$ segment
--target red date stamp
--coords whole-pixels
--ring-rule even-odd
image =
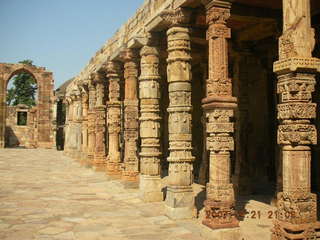
[[[236,214],[238,217],[254,219],[259,219],[263,218],[272,219],[277,219],[280,215],[278,211],[276,210],[263,211],[259,210],[251,210],[247,211],[245,210],[241,211],[237,211]],[[282,213],[283,217],[289,219],[289,218],[293,218],[295,217],[295,213],[293,210],[292,212],[288,212]]]
[[[263,218],[266,219],[275,219],[279,217],[277,216],[280,216],[287,219],[296,217],[295,216],[295,212],[294,211],[290,212],[285,212],[280,214],[277,210],[261,211],[263,210],[239,210],[235,212],[235,215],[239,218],[261,219]],[[220,218],[225,218],[230,215],[230,211],[221,211],[217,210],[214,212],[214,216]]]

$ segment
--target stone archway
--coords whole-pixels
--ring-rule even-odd
[[[47,71],[44,67],[39,67],[31,65],[21,64],[16,64],[0,63],[0,148],[4,148],[5,140],[6,109],[6,98],[8,81],[12,78],[11,77],[22,72],[28,73],[33,76],[37,83],[38,88],[37,117],[38,125],[37,123],[38,128],[37,132],[38,138],[36,145],[41,148],[52,148],[54,141],[52,127],[53,114],[52,110],[53,98],[54,98],[53,91],[54,83],[53,76],[52,72]]]

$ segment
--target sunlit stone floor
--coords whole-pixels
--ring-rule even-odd
[[[27,240],[31,239],[44,240],[50,239],[57,240],[180,240],[211,240],[221,239],[221,232],[213,231],[201,224],[201,218],[182,221],[173,221],[164,216],[164,203],[144,203],[138,198],[138,189],[128,189],[125,184],[118,179],[113,179],[100,172],[96,172],[89,168],[84,167],[74,160],[64,156],[61,152],[50,150],[0,149],[0,240]],[[265,224],[262,220],[245,219],[241,223],[241,230],[244,230],[240,239],[269,239],[268,235],[270,221]],[[254,209],[259,206],[251,203]]]
[[[74,239],[81,240],[120,240],[135,239],[139,240],[192,239],[206,239],[201,237],[199,232],[193,232],[179,223],[175,223],[163,215],[163,203],[145,204],[140,200],[136,189],[125,189],[119,180],[110,180],[106,175],[81,166],[73,160],[63,156],[61,152],[50,150],[0,149],[0,239],[5,240],[51,239],[64,240]]]

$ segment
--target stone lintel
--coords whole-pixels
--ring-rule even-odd
[[[116,50],[111,55],[109,59],[111,61],[122,61],[121,54],[126,48],[126,47],[127,46],[123,45]]]
[[[127,46],[127,48],[140,48],[147,45],[149,43],[150,39],[151,36],[136,36],[132,38],[128,41]]]
[[[155,16],[157,17],[154,17],[151,21],[147,23],[145,27],[146,31],[151,32],[149,31],[153,31],[159,28],[161,29],[163,26],[163,19],[159,16]]]
[[[205,5],[207,9],[209,9],[213,7],[227,8],[231,8],[231,2],[228,0],[201,0],[202,4]]]

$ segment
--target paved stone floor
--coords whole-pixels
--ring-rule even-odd
[[[163,203],[146,204],[139,199],[137,189],[126,189],[124,184],[120,181],[109,177],[102,173],[95,172],[89,168],[85,168],[75,161],[54,150],[0,149],[0,240],[27,240],[31,239],[42,240],[50,239],[55,240],[144,240],[198,240],[215,239],[218,234],[213,234],[213,231],[200,224],[199,219],[175,222],[165,217],[163,211],[164,207]],[[251,239],[249,236],[241,239]],[[248,224],[247,230],[252,228]],[[246,226],[240,228],[246,229]]]

